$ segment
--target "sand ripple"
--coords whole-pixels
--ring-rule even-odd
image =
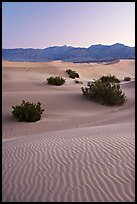
[[[52,202],[64,202],[68,201],[72,202],[118,202],[133,202],[135,199],[135,176],[134,151],[135,153],[134,123],[120,123],[122,124],[117,124],[92,127],[88,127],[57,131],[44,133],[16,139],[3,141],[3,172],[2,179],[3,201],[14,202],[19,202],[23,201],[30,202],[47,201]]]

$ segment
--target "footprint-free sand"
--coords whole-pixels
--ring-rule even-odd
[[[39,62],[14,62],[2,61],[2,198],[3,202],[67,202],[119,202],[135,202],[135,60],[121,60],[113,64],[98,63],[75,63],[58,61],[38,63]],[[121,106],[105,106],[95,102],[86,99],[82,96],[81,87],[86,86],[88,81],[95,79],[108,74],[115,74],[120,80],[127,76],[131,77],[131,82],[121,82],[122,91],[126,94],[127,98],[126,102]],[[33,123],[18,122],[11,114],[12,106],[21,104],[22,100],[34,102],[40,101],[45,110],[40,121]],[[63,76],[66,80],[65,84],[60,87],[46,84],[46,79],[50,76],[55,76],[58,75]],[[73,79],[69,78],[65,70],[70,69],[77,71],[80,75],[80,80],[84,84],[76,84]]]

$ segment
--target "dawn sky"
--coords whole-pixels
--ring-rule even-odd
[[[60,46],[65,45],[77,47],[88,47],[95,44],[111,45],[115,43],[122,43],[129,46],[135,46],[135,2],[2,2],[2,48],[45,48],[51,46]]]

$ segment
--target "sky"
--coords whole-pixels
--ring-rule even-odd
[[[52,46],[62,46],[64,45],[76,47],[89,47],[96,44],[111,45],[117,43],[121,43],[128,46],[135,47],[135,2],[2,2],[2,48],[44,48]]]

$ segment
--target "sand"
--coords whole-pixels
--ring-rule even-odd
[[[135,77],[135,60],[120,60],[120,62],[111,64],[99,63],[81,64],[58,61],[40,63],[18,62],[14,62],[2,61],[2,196],[3,202],[67,202],[119,202],[135,202]],[[121,87],[127,97],[127,101],[121,106],[108,107],[86,99],[82,97],[81,87],[86,85],[89,80],[95,79],[108,74],[115,74],[120,80],[127,76],[131,77],[131,82],[121,82]],[[12,105],[20,104],[22,100],[34,102],[40,101],[45,110],[40,121],[32,123],[19,122],[11,115]],[[46,77],[60,75],[66,78],[66,83],[59,87],[46,84]],[[69,68],[76,71],[80,74],[80,80],[84,84],[76,84],[73,79],[69,78],[65,70]]]

